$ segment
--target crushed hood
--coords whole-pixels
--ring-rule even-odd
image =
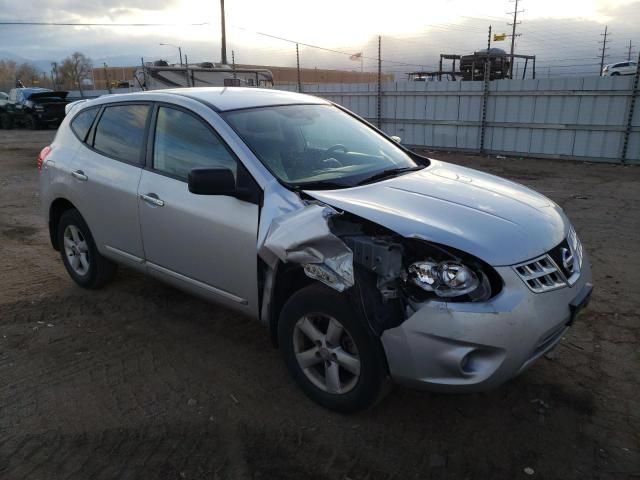
[[[406,237],[419,238],[453,247],[471,254],[494,266],[511,265],[540,255],[558,245],[567,235],[569,223],[563,212],[554,202],[532,190],[516,183],[491,175],[467,168],[432,160],[430,166],[422,170],[379,182],[352,188],[336,190],[306,191],[308,195],[336,208],[352,213],[390,229]]]

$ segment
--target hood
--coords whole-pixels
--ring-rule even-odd
[[[32,100],[46,98],[55,98],[66,99],[68,92],[66,91],[47,91],[43,92],[35,92],[28,95],[27,99]]]
[[[352,188],[337,190],[306,191],[307,194],[327,204],[374,222],[408,238],[418,238],[453,247],[473,255],[494,266],[512,265],[540,255],[558,245],[568,234],[569,221],[559,207],[549,199],[522,185],[485,173],[431,159],[431,165],[422,170],[379,182]]]

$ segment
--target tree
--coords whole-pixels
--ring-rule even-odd
[[[73,89],[76,84],[80,91],[80,95],[83,96],[83,80],[89,78],[92,71],[92,64],[91,59],[79,52],[74,52],[73,54],[63,60],[58,68],[59,75],[65,83],[69,83]]]
[[[16,81],[16,75],[17,65],[15,61],[9,60],[0,60],[0,91],[8,92],[10,89],[15,87]]]
[[[42,87],[46,88],[51,86],[51,82],[44,72],[39,71],[34,65],[27,63],[18,64],[14,61],[3,58],[0,62],[0,91],[8,92],[11,89],[16,87],[19,81],[26,87]]]
[[[16,81],[21,81],[25,87],[32,86],[44,86],[40,84],[41,73],[33,65],[26,63],[24,63],[17,66],[15,73]]]

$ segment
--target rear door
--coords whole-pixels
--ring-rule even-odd
[[[235,156],[208,122],[188,110],[171,105],[159,104],[155,110],[146,170],[142,174],[139,190],[140,222],[148,270],[156,276],[189,290],[250,314],[257,313],[257,235],[259,212],[259,204],[228,196],[216,195],[195,195],[188,191],[187,178],[190,170],[197,167],[222,167],[230,169],[236,177],[246,172]]]
[[[99,250],[105,255],[133,265],[142,265],[144,254],[139,226],[137,192],[144,161],[151,104],[147,103],[108,104],[101,109],[90,130],[86,131],[86,123],[92,119],[81,117],[85,110],[72,120],[71,127],[77,137],[85,142],[75,156],[70,173],[74,182],[74,191],[80,195],[78,206],[93,235]]]

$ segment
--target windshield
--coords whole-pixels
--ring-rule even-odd
[[[247,144],[266,167],[280,180],[293,187],[310,188],[339,188],[353,186],[422,167],[399,147],[376,132],[371,128],[332,105],[289,105],[232,111],[221,114]]]

